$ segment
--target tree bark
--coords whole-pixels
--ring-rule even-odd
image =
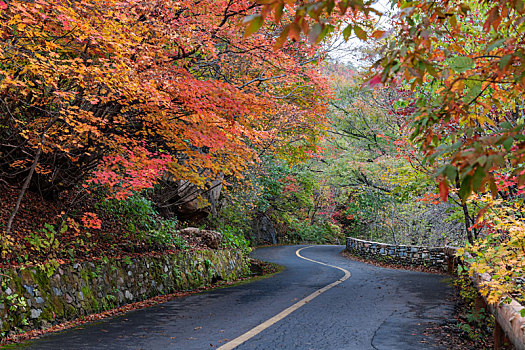
[[[7,226],[5,234],[7,237],[11,233],[12,225],[20,206],[22,200],[29,185],[37,165],[42,151],[42,146],[40,146],[37,151],[32,165],[23,185],[18,197],[14,208],[11,214],[7,223]]]
[[[45,141],[47,131],[56,123],[59,118],[59,113],[50,120],[44,128],[41,134],[40,139],[40,144],[39,146],[28,175],[25,180],[16,202],[15,206],[12,212],[8,221],[5,233],[6,238],[11,233],[14,220],[18,211],[23,198],[28,188],[33,175],[37,165],[42,152]]]

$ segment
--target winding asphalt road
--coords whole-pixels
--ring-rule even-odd
[[[44,349],[208,349],[220,347],[224,349],[358,349],[440,349],[434,339],[425,336],[424,331],[429,326],[450,321],[453,311],[453,303],[449,300],[453,289],[445,283],[443,276],[410,271],[386,269],[346,259],[340,255],[343,246],[282,246],[257,249],[252,256],[256,258],[277,263],[287,267],[284,271],[270,278],[251,283],[190,296],[81,327],[49,335],[35,341],[19,344],[17,348]],[[242,337],[238,346],[231,340]]]

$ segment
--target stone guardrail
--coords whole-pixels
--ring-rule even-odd
[[[454,273],[455,267],[458,263],[464,264],[464,262],[459,262],[456,256],[457,248],[453,247],[431,247],[400,245],[395,245],[368,241],[347,237],[346,244],[346,249],[353,254],[370,259],[377,260],[386,261],[407,266],[420,266],[435,267],[450,273]],[[507,340],[512,343],[517,350],[525,350],[525,318],[521,316],[521,310],[525,308],[511,297],[511,303],[488,304],[485,299],[479,296],[481,302],[477,302],[478,307],[486,307],[494,316],[496,320],[496,326],[494,330],[495,349],[502,349]],[[479,289],[480,284],[490,280],[490,275],[486,274],[476,274],[472,277],[474,282]]]
[[[347,237],[346,242],[346,249],[350,252],[362,257],[394,263],[406,266],[423,266],[436,268],[443,271],[448,271],[450,268],[449,255],[447,255],[447,247],[433,247],[402,245],[395,245],[383,243],[362,240],[351,237]]]
[[[64,264],[56,266],[39,266],[22,268],[0,269],[0,338],[33,329],[44,329],[56,324],[142,300],[176,291],[195,289],[218,280],[233,280],[247,273],[249,269],[244,255],[240,251],[218,250],[208,250],[176,253],[155,257],[144,257]]]

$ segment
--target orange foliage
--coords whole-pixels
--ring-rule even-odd
[[[43,156],[35,175],[46,180],[49,188],[55,191],[85,178],[95,168],[93,181],[115,186],[126,191],[150,187],[166,170],[174,179],[185,179],[199,185],[218,174],[239,175],[252,163],[258,160],[258,153],[264,150],[287,153],[296,159],[305,158],[322,131],[328,87],[315,65],[309,63],[318,53],[301,43],[290,43],[277,52],[272,49],[275,26],[267,25],[262,32],[244,40],[237,26],[238,20],[256,8],[250,1],[147,1],[83,0],[72,3],[58,0],[38,0],[33,2],[15,1],[0,4],[0,96],[4,116],[0,118],[1,133],[7,144],[0,152],[10,155],[0,162],[0,170],[6,173],[22,172],[32,163],[35,151],[41,147]],[[57,157],[77,170],[74,176],[49,176],[50,173],[61,174],[57,169]],[[142,155],[130,152],[142,148]]]

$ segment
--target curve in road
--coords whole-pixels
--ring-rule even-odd
[[[252,253],[254,258],[277,263],[287,267],[284,271],[269,278],[250,283],[189,296],[113,318],[47,336],[37,340],[17,345],[17,348],[44,349],[213,349],[227,344],[312,295],[317,296],[238,345],[235,349],[319,349],[328,350],[353,349],[447,349],[425,334],[426,327],[449,321],[453,313],[453,303],[447,300],[454,290],[444,282],[443,276],[418,272],[382,268],[346,259],[340,255],[343,246],[294,246],[259,248]],[[352,273],[352,277],[344,280],[345,271]],[[318,291],[331,285],[329,289]]]
[[[293,312],[306,304],[321,294],[343,282],[351,276],[350,272],[346,269],[328,264],[304,257],[299,253],[303,250],[312,247],[304,247],[297,249],[296,254],[299,258],[323,265],[338,269],[344,272],[344,276],[336,281],[316,291],[305,298],[294,304],[278,314],[247,332],[218,348],[220,350],[231,350],[235,348],[258,334],[284,318]]]

